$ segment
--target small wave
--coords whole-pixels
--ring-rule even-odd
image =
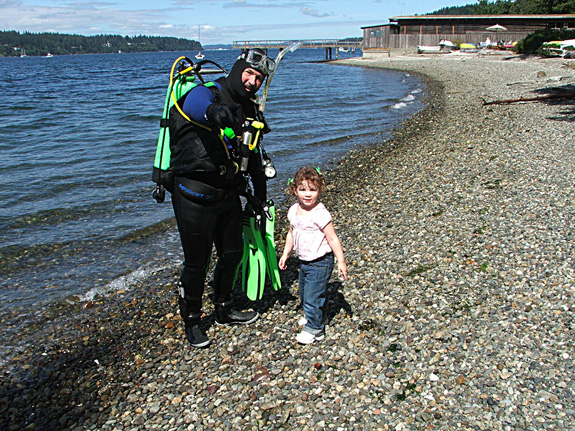
[[[53,195],[47,194],[43,197],[47,205],[54,204],[53,208],[45,209],[37,211],[23,212],[17,216],[7,217],[5,223],[1,228],[18,229],[31,228],[38,229],[43,226],[53,226],[62,224],[68,222],[77,222],[104,215],[122,214],[126,211],[124,206],[114,206],[114,200],[110,199],[94,202],[94,198],[90,203],[88,197],[91,196],[84,192],[84,201],[75,201],[58,199],[59,194],[56,192],[60,189],[72,189],[72,186],[68,184],[64,184],[52,188]],[[30,196],[21,198],[14,203],[19,203],[33,202],[35,196]]]
[[[125,93],[128,95],[132,94],[133,91],[138,92],[150,91],[154,92],[158,90],[157,86],[136,86],[129,88],[130,92]],[[167,82],[166,85],[167,87]]]
[[[122,243],[140,240],[160,232],[165,232],[172,228],[176,226],[175,217],[170,217],[161,221],[145,227],[140,229],[135,230],[118,239],[118,241]]]
[[[408,104],[404,102],[400,102],[395,104],[390,108],[397,110],[405,108],[409,105]]]
[[[106,296],[111,294],[111,293],[123,290],[129,290],[139,282],[151,276],[154,273],[168,269],[173,265],[167,264],[158,267],[155,263],[150,263],[143,266],[128,274],[121,276],[114,280],[102,286],[95,287],[91,289],[83,295],[80,296],[80,301],[85,302],[91,301],[98,296]]]
[[[418,89],[415,89],[410,93],[415,94],[420,93],[424,90],[420,88],[416,88]]]
[[[137,121],[151,122],[158,123],[158,127],[159,125],[160,115],[138,115],[128,114],[130,115],[126,115],[119,118],[122,122],[128,121],[132,122]]]
[[[413,94],[409,94],[406,96],[399,100],[405,102],[409,102],[415,100],[415,96]]]
[[[30,106],[16,105],[9,108],[12,110],[34,110],[38,108],[35,106]]]

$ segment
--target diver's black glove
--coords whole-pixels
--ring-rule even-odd
[[[229,107],[225,105],[215,104],[210,104],[206,111],[206,118],[211,122],[221,129],[228,127],[232,128],[236,133],[241,130],[241,124],[235,113],[239,107],[239,105],[236,105]]]

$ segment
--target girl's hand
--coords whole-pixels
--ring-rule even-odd
[[[287,258],[287,256],[282,255],[279,261],[278,265],[279,269],[284,270],[287,268],[286,262]]]
[[[339,263],[338,261],[338,276],[344,280],[347,280],[347,267],[345,263],[346,262]]]

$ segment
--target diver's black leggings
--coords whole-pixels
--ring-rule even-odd
[[[186,185],[189,179],[176,176],[174,191],[172,197],[172,202],[184,252],[184,265],[180,280],[183,286],[189,313],[199,312],[201,309],[205,280],[212,252],[212,245],[215,244],[218,258],[214,272],[213,285],[216,302],[226,302],[230,300],[233,286],[237,276],[243,253],[242,226],[242,211],[241,202],[237,191],[233,190],[228,191],[222,199],[214,203],[200,203],[195,198],[193,202],[188,195],[182,193],[180,184]]]

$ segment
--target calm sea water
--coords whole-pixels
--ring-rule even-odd
[[[86,297],[108,289],[125,288],[154,269],[180,263],[181,252],[176,231],[169,221],[173,215],[169,199],[158,205],[152,198],[151,170],[170,68],[179,53],[126,54],[12,58],[0,58],[0,184],[3,194],[0,205],[0,319],[14,329],[47,303],[74,295]],[[313,61],[324,59],[324,51],[302,49],[285,55],[271,86],[265,113],[273,132],[265,136],[264,145],[275,163],[280,175],[269,183],[271,197],[279,201],[287,179],[304,163],[324,167],[353,148],[385,139],[392,128],[421,108],[424,87],[421,81],[404,73],[337,66]],[[207,51],[206,57],[229,69],[240,51]]]

